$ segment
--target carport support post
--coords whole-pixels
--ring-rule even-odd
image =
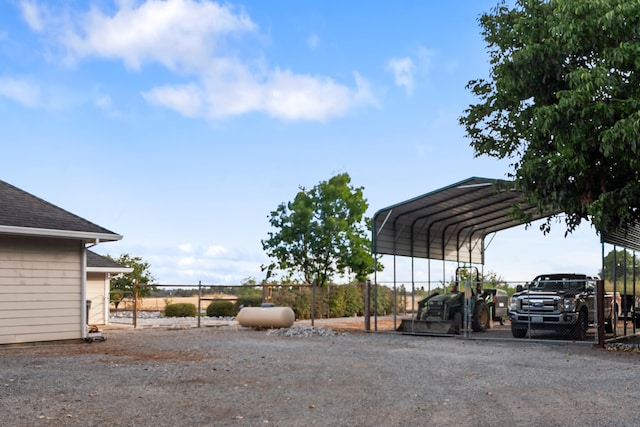
[[[599,279],[596,283],[596,288],[597,326],[597,331],[596,348],[604,348],[605,335],[604,314],[604,281]]]

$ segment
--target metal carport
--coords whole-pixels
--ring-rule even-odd
[[[374,254],[385,254],[448,261],[478,263],[484,263],[484,239],[488,234],[523,224],[511,216],[513,206],[518,205],[522,211],[531,214],[532,221],[558,213],[551,211],[539,214],[536,208],[526,203],[522,192],[515,189],[512,181],[472,177],[435,191],[380,210],[373,217],[372,249]]]
[[[524,224],[519,220],[514,218],[512,214],[515,205],[522,211],[529,214],[531,221],[562,213],[550,209],[541,213],[538,208],[527,203],[523,193],[516,189],[513,181],[475,177],[472,177],[448,186],[394,205],[381,209],[374,214],[372,221],[372,250],[375,260],[378,255],[387,255],[475,264],[484,264],[485,237],[493,233]],[[601,242],[619,246],[627,249],[640,250],[640,226],[629,230],[612,233],[601,233]],[[377,283],[377,274],[373,281]]]

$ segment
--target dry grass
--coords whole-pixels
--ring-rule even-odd
[[[167,304],[186,303],[194,304],[197,308],[198,304],[198,299],[197,295],[192,297],[154,297],[138,298],[138,310],[163,311]],[[201,309],[205,310],[211,302],[212,298],[221,299],[233,299],[233,296],[220,294],[215,294],[213,295],[203,295],[201,303]],[[129,299],[125,299],[118,305],[118,309],[129,310],[133,308],[133,301]],[[112,308],[115,306],[112,302]]]

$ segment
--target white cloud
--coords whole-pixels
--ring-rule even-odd
[[[94,8],[79,21],[76,31],[67,33],[63,40],[65,44],[77,58],[92,56],[121,59],[129,68],[138,69],[146,62],[157,62],[172,70],[184,69],[189,70],[198,69],[207,65],[211,56],[215,54],[225,37],[231,34],[255,31],[256,26],[243,12],[237,13],[229,6],[222,6],[209,1],[179,0],[149,0],[140,4],[133,4],[129,2],[120,2],[120,8],[114,15],[110,16]]]
[[[38,85],[29,80],[7,77],[0,77],[0,96],[8,98],[21,104],[27,107],[38,107],[42,105],[42,95],[41,90]]]
[[[193,247],[194,246],[190,243],[179,244],[178,248],[180,251],[186,253],[190,253],[194,251]]]
[[[228,256],[235,251],[219,245],[212,245],[204,250],[192,246],[193,252],[185,256],[185,252],[181,248],[177,250],[168,248],[166,254],[148,253],[139,248],[138,253],[142,252],[141,256],[151,262],[153,274],[157,277],[159,282],[165,284],[196,284],[200,281],[205,285],[239,285],[243,279],[261,274],[259,267],[264,261],[259,256],[248,254],[232,259]]]
[[[209,246],[206,250],[204,254],[205,257],[217,257],[220,255],[227,254],[229,253],[228,249],[223,246],[215,245],[211,246]]]
[[[41,14],[41,10],[35,2],[29,1],[24,1],[20,3],[20,7],[22,14],[23,18],[27,24],[33,31],[37,32],[41,32],[44,30],[44,26]]]
[[[110,95],[104,93],[96,89],[93,96],[93,103],[96,108],[103,112],[107,115],[111,117],[121,117],[122,115],[118,110],[114,104],[113,100]]]
[[[432,66],[432,59],[434,55],[433,51],[421,46],[411,49],[410,54],[400,58],[393,58],[386,62],[385,69],[393,74],[395,84],[399,87],[403,88],[408,96],[412,96],[416,87],[422,79],[424,79]]]
[[[176,86],[164,86],[156,87],[142,95],[146,101],[154,105],[163,106],[172,109],[188,117],[196,117],[201,115],[202,105],[201,95],[202,89],[198,86],[194,84]]]
[[[253,112],[263,112],[273,117],[286,120],[299,120],[324,121],[347,114],[351,110],[362,105],[378,105],[378,101],[373,94],[367,81],[356,73],[354,74],[356,85],[355,89],[339,84],[329,78],[296,74],[288,70],[275,70],[261,81],[240,64],[236,64],[237,74],[223,76],[207,76],[200,85],[193,83],[185,85],[164,86],[156,87],[142,95],[150,103],[172,109],[188,117],[201,117],[209,119],[218,119]]]
[[[408,96],[412,96],[414,89],[414,73],[416,68],[412,59],[408,57],[402,58],[392,58],[387,63],[386,69],[393,72],[395,84],[404,88]]]
[[[262,107],[272,116],[292,120],[300,119],[313,120],[323,120],[343,115],[355,105],[359,93],[339,84],[328,78],[301,75],[297,75],[287,70],[282,71],[276,69],[263,89]]]
[[[165,107],[192,118],[221,119],[254,112],[261,112],[273,117],[285,120],[324,121],[345,115],[359,106],[379,104],[365,79],[356,74],[354,87],[337,82],[330,77],[298,74],[291,70],[284,70],[259,63],[261,55],[243,50],[257,48],[244,42],[241,49],[233,44],[246,36],[254,38],[259,49],[258,27],[245,12],[237,8],[207,0],[148,0],[141,2],[122,0],[117,3],[117,11],[107,12],[94,8],[83,14],[75,14],[72,19],[61,18],[33,2],[23,3],[24,15],[31,28],[49,30],[57,39],[65,53],[65,63],[75,64],[87,58],[120,59],[128,69],[141,70],[148,64],[159,64],[183,79],[182,83],[160,84],[140,92],[142,96],[149,104]],[[310,47],[317,46],[318,38],[312,35],[308,41]]]
[[[180,258],[177,263],[177,266],[181,268],[189,266],[192,266],[196,264],[196,262],[195,258],[191,257],[182,257],[184,258]]]

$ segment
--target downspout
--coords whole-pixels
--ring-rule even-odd
[[[105,281],[103,287],[103,304],[104,308],[103,313],[103,321],[105,325],[109,324],[110,297],[110,285],[112,277],[111,273],[105,273]]]
[[[87,326],[88,322],[87,313],[86,294],[87,278],[87,250],[83,242],[81,245],[82,249],[81,264],[81,325],[81,336],[83,340],[87,337]]]

